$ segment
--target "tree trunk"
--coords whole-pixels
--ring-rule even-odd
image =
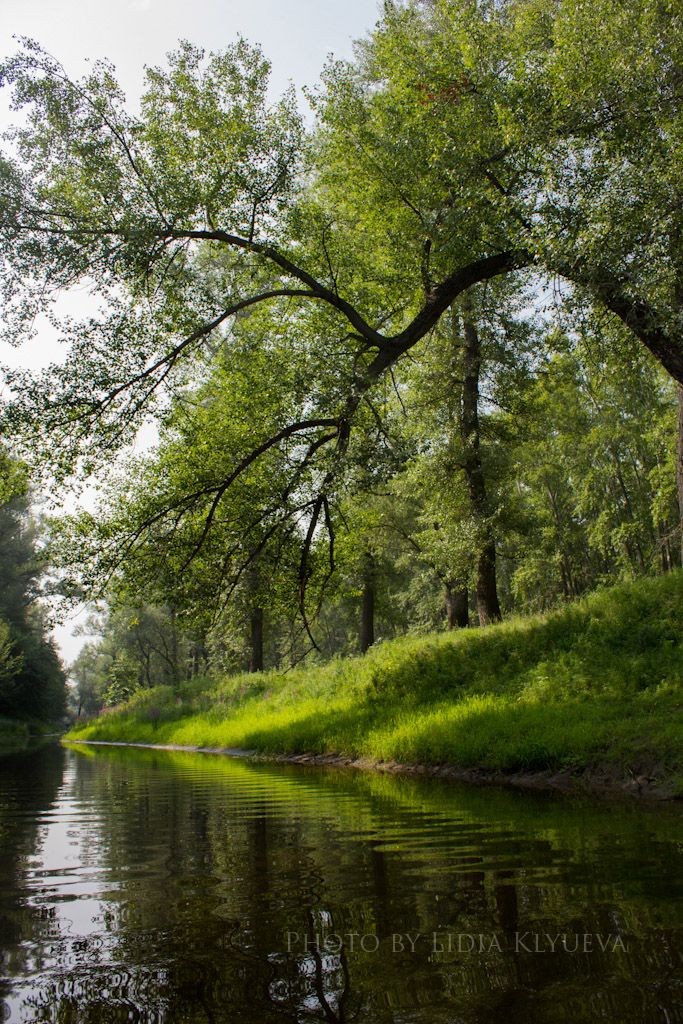
[[[463,467],[473,514],[479,526],[480,538],[477,549],[476,599],[480,626],[501,620],[501,612],[497,593],[495,540],[490,526],[488,502],[480,448],[480,432],[478,414],[479,390],[479,380],[481,368],[481,347],[477,329],[471,318],[469,308],[463,307],[463,368],[461,438],[463,449]]]
[[[364,560],[363,585],[361,608],[359,644],[361,653],[365,653],[374,643],[375,589],[376,576],[374,559],[371,553],[366,553]]]
[[[176,615],[176,609],[171,606],[169,610],[170,618],[171,651],[170,656],[173,684],[178,685],[180,681],[179,660],[179,648]]]
[[[445,601],[447,617],[448,629],[465,628],[469,626],[468,590],[466,586],[457,585],[449,582],[445,584]]]
[[[262,671],[264,667],[263,647],[264,643],[264,610],[262,602],[260,568],[256,560],[250,566],[246,576],[247,592],[247,606],[249,617],[249,672],[253,673]]]
[[[256,672],[262,671],[264,666],[263,655],[264,613],[262,606],[253,606],[250,611],[250,653],[249,672]]]
[[[495,543],[492,537],[486,541],[478,554],[477,573],[477,605],[479,624],[483,626],[498,621],[502,618],[497,592]]]

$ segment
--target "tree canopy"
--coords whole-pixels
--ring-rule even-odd
[[[38,313],[51,316],[69,345],[66,360],[41,374],[7,373],[13,396],[2,416],[21,453],[63,480],[107,466],[150,414],[159,417],[162,438],[153,459],[128,468],[113,490],[108,515],[76,526],[90,552],[82,579],[100,585],[127,562],[128,584],[159,590],[159,600],[197,605],[202,587],[225,593],[285,566],[309,635],[307,590],[330,578],[341,533],[359,500],[368,506],[401,475],[423,488],[421,508],[403,506],[405,516],[437,517],[438,531],[396,525],[453,596],[474,572],[480,622],[499,617],[495,555],[521,507],[520,488],[534,489],[538,527],[561,564],[566,597],[580,587],[571,568],[576,535],[596,512],[592,545],[650,566],[639,530],[660,497],[653,537],[671,563],[672,495],[656,477],[671,445],[659,435],[646,452],[628,432],[628,410],[611,410],[620,386],[642,409],[654,400],[668,421],[673,397],[648,364],[658,397],[634,380],[623,358],[626,328],[679,386],[683,385],[680,164],[681,12],[676,4],[647,0],[586,6],[578,0],[408,0],[385,3],[383,17],[349,62],[331,62],[310,98],[316,123],[306,128],[292,90],[276,101],[269,96],[267,59],[243,39],[211,55],[183,42],[164,67],[148,69],[138,113],[130,111],[110,65],[101,62],[79,81],[30,39],[0,69],[19,116],[0,163],[0,264],[6,337],[15,342],[32,337]],[[574,392],[574,430],[597,430],[617,475],[615,501],[630,519],[594,506],[589,480],[551,483],[527,449],[544,416],[560,415],[563,387],[591,388],[592,412]],[[405,415],[416,387],[429,389],[429,372],[449,381],[454,413],[449,430],[437,408],[406,429],[387,426]],[[81,320],[59,318],[57,298],[76,284],[87,286],[100,309]],[[543,319],[543,289],[558,281],[563,314],[574,318],[561,344]],[[580,323],[592,316],[607,369],[594,381]],[[355,550],[368,588],[380,550],[365,525]],[[425,484],[428,464],[448,474],[442,486]],[[683,444],[678,447],[679,512],[683,505]],[[509,593],[528,584],[508,565]],[[560,422],[552,426],[553,443],[563,445]],[[283,577],[282,601],[292,600]]]
[[[63,714],[65,706],[65,677],[55,648],[49,637],[44,611],[39,600],[41,593],[41,576],[45,568],[45,554],[39,550],[36,523],[30,515],[25,468],[0,450],[0,716],[39,721],[55,721]]]

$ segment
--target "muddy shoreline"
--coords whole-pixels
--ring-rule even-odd
[[[332,754],[273,754],[239,748],[224,748],[94,740],[81,740],[75,738],[63,740],[68,744],[125,747],[223,755],[264,763],[296,764],[306,766],[332,767],[449,780],[482,786],[487,785],[562,794],[634,799],[652,802],[672,801],[680,798],[675,791],[675,782],[654,770],[650,775],[626,775],[611,767],[573,771],[549,771],[506,773],[474,768],[465,769],[450,765],[428,765],[383,761]]]

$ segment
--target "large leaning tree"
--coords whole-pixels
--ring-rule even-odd
[[[562,291],[604,310],[626,325],[679,385],[680,422],[678,487],[683,511],[683,286],[680,151],[682,138],[683,12],[679,4],[650,1],[585,4],[577,0],[514,0],[471,3],[428,0],[386,6],[385,19],[355,62],[331,66],[319,102],[322,145],[327,156],[319,173],[340,205],[352,202],[357,246],[365,253],[368,222],[398,241],[394,265],[420,272],[424,296],[429,297],[453,265],[461,265],[476,245],[514,254],[536,281],[559,280]]]
[[[148,70],[139,113],[129,113],[109,65],[98,64],[79,82],[30,40],[2,66],[2,79],[22,113],[0,164],[0,253],[5,324],[11,341],[31,336],[38,313],[56,317],[60,294],[86,284],[98,309],[80,320],[58,320],[69,348],[66,360],[38,377],[11,374],[15,399],[5,412],[5,429],[21,431],[24,451],[41,455],[61,478],[100,466],[174,392],[196,382],[198,356],[213,344],[228,344],[234,318],[258,307],[266,309],[271,328],[311,354],[312,369],[291,417],[246,451],[220,480],[209,472],[196,491],[214,510],[240,475],[268,453],[281,450],[294,479],[305,471],[315,484],[302,533],[308,543],[324,520],[355,420],[375,388],[469,288],[523,268],[540,276],[561,276],[624,321],[677,381],[683,383],[680,268],[681,210],[677,172],[683,128],[680,112],[681,24],[677,7],[652,0],[594,4],[589,12],[579,0],[436,0],[385,4],[384,19],[351,63],[330,65],[314,101],[319,121],[313,133],[305,132],[291,92],[275,104],[268,99],[268,62],[243,41],[209,57],[184,43],[165,68]]]

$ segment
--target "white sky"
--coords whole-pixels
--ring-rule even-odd
[[[377,19],[377,0],[250,0],[244,3],[233,0],[120,0],[110,3],[94,0],[3,0],[0,4],[0,36],[3,54],[12,48],[12,35],[33,36],[72,72],[82,71],[84,58],[109,58],[117,67],[121,84],[132,97],[140,91],[143,64],[158,65],[181,37],[212,50],[223,48],[239,34],[261,45],[273,64],[273,84],[278,90],[291,80],[297,85],[314,83],[329,52],[341,57],[351,53],[351,42],[372,27]]]
[[[272,64],[272,88],[276,95],[292,81],[297,88],[315,83],[329,54],[339,57],[351,56],[353,40],[363,36],[377,23],[379,0],[199,0],[122,0],[107,3],[100,0],[0,0],[0,58],[10,54],[17,48],[13,36],[30,36],[53,54],[73,76],[84,72],[86,60],[108,58],[116,66],[120,83],[134,105],[142,85],[144,65],[159,65],[181,37],[208,50],[220,50],[240,35],[260,44]],[[45,330],[28,348],[8,352],[7,346],[0,345],[0,362],[36,367],[60,358],[60,351],[51,332]],[[72,660],[83,643],[83,637],[72,637],[73,622],[57,629],[55,636],[66,661]],[[7,115],[7,104],[0,95],[0,125]]]

